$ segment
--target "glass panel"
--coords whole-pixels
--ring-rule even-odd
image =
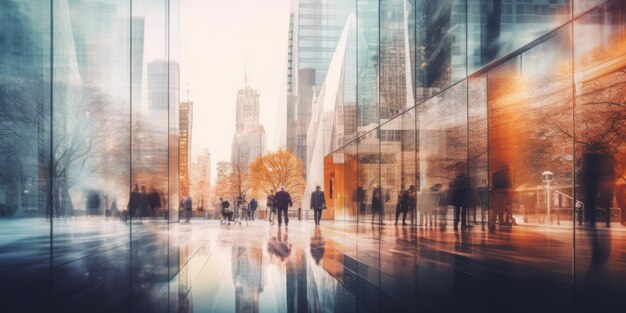
[[[569,29],[565,28],[554,34],[546,41],[488,73],[489,135],[489,172],[490,176],[489,215],[490,240],[489,251],[507,258],[497,261],[511,275],[506,279],[512,284],[527,286],[524,293],[518,295],[524,299],[532,298],[548,305],[545,310],[566,310],[572,308],[572,287],[571,283],[573,209],[572,117],[571,44]],[[525,273],[533,272],[533,280],[529,279]],[[530,309],[533,305],[529,304],[525,309]],[[552,290],[548,295],[544,290]]]
[[[624,294],[626,275],[623,264],[626,260],[624,237],[621,232],[626,224],[626,75],[626,4],[622,1],[613,1],[588,13],[574,23],[575,84],[576,88],[575,111],[576,198],[584,209],[578,216],[576,238],[575,270],[577,293],[584,311],[594,308],[607,311],[619,310],[615,303]]]
[[[606,2],[611,2],[607,0],[573,0],[574,4],[574,14],[577,15],[582,13],[587,10],[591,9],[594,7]]]
[[[525,45],[556,28],[562,25],[570,19],[571,9],[571,0],[510,1],[494,0],[468,0],[468,28],[467,32],[468,40],[467,45],[468,54],[467,58],[469,71],[471,73],[493,61]]]
[[[111,0],[98,2],[54,2],[53,63],[53,217],[53,291],[58,307],[68,311],[88,311],[93,295],[106,293],[118,288],[120,297],[112,301],[110,309],[125,310],[129,307],[129,228],[124,208],[128,198],[130,154],[130,72],[131,15],[128,1]]]
[[[381,227],[380,251],[381,307],[388,309],[395,308],[401,311],[415,311],[416,307],[415,296],[415,260],[416,256],[415,243],[415,228],[416,216],[417,189],[415,185],[416,172],[415,167],[415,125],[414,110],[410,110],[381,126],[380,135],[380,178],[383,188],[390,191],[389,208],[391,215],[387,215],[386,222],[395,226]]]
[[[427,99],[451,85],[465,78],[467,73],[466,62],[466,0],[442,0],[438,1],[416,0],[416,62],[416,85],[415,98],[419,101]]]
[[[358,35],[357,44],[358,55],[357,74],[358,79],[357,94],[358,134],[360,135],[370,130],[379,123],[378,93],[379,49],[379,1],[371,0],[357,0],[357,31]]]
[[[379,294],[378,290],[380,278],[379,272],[380,266],[379,250],[380,246],[380,228],[390,211],[387,207],[389,203],[391,190],[384,188],[380,181],[380,161],[379,130],[376,129],[361,136],[357,141],[358,159],[356,180],[357,184],[357,199],[359,213],[358,218],[357,267],[358,278],[357,297],[362,301],[363,309],[372,311],[377,309],[379,305]]]
[[[488,203],[488,143],[487,92],[487,74],[482,76],[469,78],[468,83],[468,153],[469,175],[469,211],[468,221],[472,224],[476,226],[479,222],[483,231],[487,223]]]
[[[403,112],[415,104],[413,90],[414,65],[413,61],[415,44],[414,37],[415,25],[415,6],[409,1],[383,0],[380,4],[380,34],[380,79],[379,83],[380,103],[379,111],[381,124]]]
[[[133,309],[141,311],[162,312],[167,311],[169,271],[168,264],[168,220],[172,214],[172,209],[178,210],[177,197],[178,190],[170,185],[171,158],[176,159],[177,151],[170,144],[172,139],[169,133],[173,121],[172,111],[178,105],[178,63],[170,60],[170,42],[169,6],[175,1],[158,2],[147,0],[134,0],[132,4],[133,28],[133,50],[132,74],[143,75],[141,82],[133,80],[134,86],[146,84],[147,98],[140,92],[133,92],[132,113],[132,189],[128,206],[132,222],[131,251],[132,269]]]
[[[430,311],[435,307],[444,311],[453,309],[455,304],[444,300],[459,297],[460,292],[467,284],[467,268],[460,254],[464,255],[471,252],[470,234],[465,230],[467,193],[467,82],[463,81],[446,90],[439,95],[423,103],[416,108],[417,140],[419,160],[419,171],[418,184],[421,189],[417,202],[418,209],[423,215],[423,222],[417,240],[416,280],[418,293],[418,310]]]
[[[0,4],[0,101],[0,278],[1,310],[7,312],[30,311],[43,311],[49,308],[50,290],[50,239],[51,227],[50,220],[52,200],[50,196],[51,158],[50,152],[51,140],[51,62],[50,49],[51,13],[50,2],[9,0]]]

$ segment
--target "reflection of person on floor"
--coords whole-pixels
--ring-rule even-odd
[[[490,207],[491,211],[489,215],[489,230],[495,230],[496,216],[501,226],[509,224],[504,219],[504,210],[511,205],[511,194],[512,182],[508,165],[503,165],[500,170],[495,172],[492,176],[492,201],[493,205]]]
[[[316,190],[311,194],[311,209],[313,209],[314,213],[315,226],[319,226],[320,224],[321,217],[322,213],[322,210],[326,209],[326,205],[324,193],[325,192],[321,191],[320,185],[316,186]]]
[[[402,221],[402,225],[405,226],[407,225],[406,220],[407,213],[409,209],[410,205],[410,198],[409,191],[402,188],[398,196],[398,202],[396,206],[395,223],[395,225],[397,225],[400,214],[402,213],[403,217]]]
[[[372,196],[371,209],[372,207],[372,223],[375,223],[377,216],[381,225],[385,223],[383,222],[382,218],[384,217],[384,213],[382,209],[382,206],[381,189],[377,187],[373,189]]]
[[[586,223],[591,227],[596,227],[596,213],[598,209],[605,210],[605,223],[608,228],[610,225],[610,212],[615,186],[615,160],[604,143],[598,142],[590,144],[586,147],[581,160],[582,164],[581,173],[581,184],[583,188],[583,193]]]
[[[325,242],[320,228],[315,228],[314,231],[313,237],[311,237],[310,242],[310,251],[311,255],[315,261],[318,266],[324,255],[325,249]]]
[[[465,164],[463,162],[459,162],[456,166],[457,175],[450,184],[450,203],[454,208],[454,230],[458,230],[458,225],[460,221],[462,229],[468,228],[467,220],[468,186],[468,181]]]
[[[280,191],[276,193],[275,198],[275,204],[277,208],[278,218],[278,226],[281,227],[282,221],[282,217],[284,214],[285,226],[288,226],[289,221],[288,214],[288,207],[292,207],[293,205],[290,194],[286,191],[284,185]]]
[[[268,252],[272,255],[279,257],[283,261],[289,257],[291,252],[291,245],[288,241],[288,237],[287,228],[285,231],[284,238],[282,232],[282,228],[278,228],[277,236],[271,236],[271,237],[268,243]]]

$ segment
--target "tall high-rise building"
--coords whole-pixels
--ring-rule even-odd
[[[205,149],[201,154],[197,156],[196,162],[193,163],[193,172],[191,176],[191,195],[193,200],[200,205],[208,209],[211,202],[210,195],[210,190],[211,186],[210,179],[210,164],[211,156],[208,150]]]
[[[315,98],[325,80],[327,71],[338,41],[350,13],[354,11],[354,6],[350,1],[340,0],[325,1],[315,0],[293,0],[289,23],[287,70],[287,121],[286,148],[300,157],[306,168],[307,160],[307,134],[312,114],[311,109]]]
[[[247,84],[247,73],[244,88],[238,91],[236,103],[236,132],[233,138],[231,150],[231,158],[233,163],[241,164],[245,164],[249,163],[262,154],[265,146],[265,131],[263,127],[259,122],[259,112],[260,94],[254,89]]]
[[[178,103],[179,95],[179,64],[173,61],[155,60],[147,64],[148,96],[148,111],[159,110],[167,110],[170,104],[174,104]]]
[[[180,191],[180,195],[185,196],[190,194],[190,187],[191,183],[190,178],[191,148],[193,121],[193,102],[189,101],[179,103],[179,110],[179,170],[180,180],[179,185]]]

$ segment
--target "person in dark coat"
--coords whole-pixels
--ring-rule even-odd
[[[322,212],[326,207],[325,197],[323,191],[321,191],[320,185],[316,186],[316,190],[311,194],[311,207],[314,211],[314,213],[315,225],[319,226],[321,218]]]
[[[185,214],[186,222],[189,223],[190,221],[192,210],[192,200],[190,196],[188,196],[184,198],[183,203],[183,208],[185,212]]]
[[[220,198],[220,204],[223,217],[230,223],[232,220],[233,222],[233,216],[234,212],[228,208],[231,206],[228,200],[223,200],[223,198]]]
[[[504,220],[504,210],[510,205],[512,201],[511,197],[512,181],[509,171],[509,167],[505,164],[500,170],[495,172],[492,176],[493,191],[492,194],[492,200],[493,206],[490,206],[490,210],[495,210],[495,212],[490,212],[488,220],[489,220],[489,230],[495,230],[495,223],[497,218],[501,226],[507,224]]]
[[[267,201],[266,203],[268,220],[272,225],[273,223],[273,217],[276,213],[275,200],[274,190],[272,189],[267,197]]]
[[[290,194],[286,190],[285,192],[285,187],[281,187],[280,191],[276,193],[275,198],[274,205],[276,206],[278,213],[278,226],[281,227],[282,225],[282,216],[284,213],[285,226],[288,226],[289,219],[288,218],[288,207],[294,206],[293,205]]]
[[[462,229],[468,228],[467,220],[468,192],[468,180],[466,172],[466,167],[462,162],[456,165],[457,175],[450,184],[450,201],[454,208],[454,230],[458,230],[458,225],[460,221]]]
[[[605,223],[608,228],[610,225],[610,210],[614,193],[616,176],[615,171],[616,162],[613,156],[609,151],[605,144],[599,142],[589,144],[585,149],[581,160],[582,164],[581,173],[581,183],[583,190],[586,224],[591,227],[596,227],[596,213],[598,208],[605,210]]]
[[[385,224],[382,222],[383,214],[384,214],[382,210],[382,202],[381,189],[377,187],[373,189],[372,196],[371,204],[372,212],[372,223],[376,223],[375,222],[377,216],[380,224]]]
[[[252,220],[254,220],[255,212],[256,211],[258,207],[258,203],[255,198],[252,198],[250,202],[249,203],[250,210],[249,211],[249,218]]]
[[[150,192],[148,196],[148,202],[151,216],[157,216],[157,212],[161,207],[161,201],[160,194],[156,191],[154,187],[150,187]]]
[[[143,217],[148,215],[148,206],[149,208],[148,194],[145,186],[141,186],[141,192],[139,195],[139,208],[138,212],[140,219],[140,221]]]
[[[133,189],[130,194],[128,203],[127,207],[128,213],[129,214],[131,218],[139,216],[140,197],[139,188],[137,184],[135,184]]]
[[[403,221],[402,225],[405,226],[407,225],[406,220],[407,213],[409,209],[410,205],[410,195],[408,190],[401,190],[398,197],[398,202],[396,206],[395,225],[399,224],[398,223],[398,220],[401,213],[403,214]]]

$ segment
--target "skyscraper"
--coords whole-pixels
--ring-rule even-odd
[[[259,112],[260,94],[254,89],[247,84],[247,75],[246,73],[245,86],[238,91],[236,103],[236,132],[233,138],[231,150],[231,158],[233,163],[240,164],[246,164],[252,161],[263,153],[265,140],[265,131],[263,127],[259,122]]]
[[[191,147],[191,138],[193,122],[193,102],[188,100],[185,102],[181,102],[179,106],[179,166],[180,180],[179,184],[180,188],[180,195],[185,196],[190,194],[190,179]]]
[[[148,111],[159,110],[167,110],[170,104],[174,104],[178,103],[179,95],[179,87],[178,83],[179,79],[179,64],[173,61],[155,60],[147,64],[148,94]]]
[[[348,16],[353,10],[353,6],[350,1],[340,0],[325,1],[315,0],[297,0],[292,2],[288,39],[287,78],[287,123],[286,148],[300,157],[306,168],[307,160],[307,134],[311,118],[311,107],[326,77],[330,61]]]

